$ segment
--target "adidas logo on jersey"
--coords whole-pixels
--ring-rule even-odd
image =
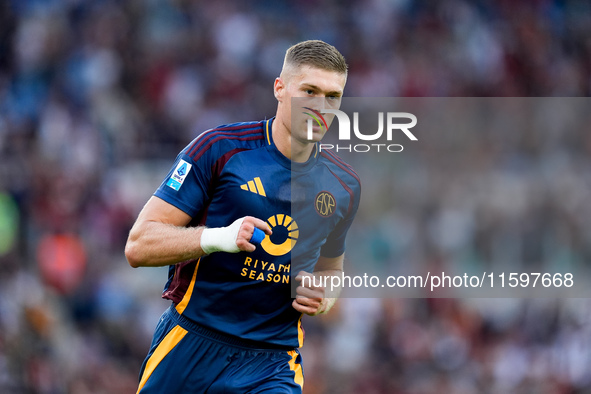
[[[266,198],[266,194],[263,186],[261,181],[259,177],[255,177],[254,179],[247,182],[247,183],[240,186],[242,190],[253,192],[253,193],[258,194]]]

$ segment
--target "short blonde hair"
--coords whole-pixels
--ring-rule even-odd
[[[348,67],[344,56],[333,46],[321,40],[307,40],[291,46],[286,52],[284,63],[284,68],[287,66],[294,66],[298,67],[306,65],[329,71],[333,71],[338,73],[347,74]]]

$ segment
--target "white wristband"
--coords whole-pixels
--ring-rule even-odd
[[[214,228],[205,228],[202,232],[200,242],[202,250],[207,254],[220,251],[231,253],[236,253],[240,251],[236,243],[239,231],[244,218],[239,218],[230,225],[226,227]]]

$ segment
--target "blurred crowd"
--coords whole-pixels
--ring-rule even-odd
[[[351,69],[345,95],[355,97],[470,97],[589,96],[591,92],[591,2],[580,0],[451,0],[447,1],[379,0],[232,1],[170,0],[9,0],[0,2],[0,391],[15,393],[132,393],[158,317],[168,304],[158,297],[166,278],[166,269],[131,269],[122,254],[129,229],[142,206],[163,179],[177,153],[200,131],[225,123],[266,118],[274,115],[273,79],[278,75],[286,48],[303,39],[321,38],[343,51]],[[305,319],[306,341],[304,348],[306,393],[591,393],[591,302],[585,299],[383,299],[343,298],[328,316]],[[398,168],[380,175],[400,175],[400,182],[375,182],[387,178],[363,179],[365,190],[383,186],[384,194],[404,203],[380,202],[389,212],[363,211],[354,226],[353,237],[369,233],[367,263],[400,266],[400,261],[460,259],[484,265],[498,261],[541,262],[584,265],[591,258],[588,197],[591,180],[591,139],[582,127],[550,139],[536,135],[535,123],[520,136],[487,134],[455,158],[466,160],[465,173],[448,188],[436,177],[446,164],[421,155],[400,160]],[[481,204],[465,207],[463,195],[479,195]],[[357,157],[354,166],[362,172],[373,166]],[[485,170],[479,189],[469,188]]]
[[[408,98],[395,100],[402,110],[411,109],[421,123],[412,129],[420,140],[405,143],[402,154],[340,153],[358,171],[364,192],[357,220],[349,233],[345,274],[379,278],[383,284],[387,276],[432,275],[495,275],[495,289],[471,288],[436,288],[434,293],[413,286],[398,288],[346,287],[337,310],[324,320],[307,319],[303,323],[324,335],[310,335],[319,353],[304,345],[304,359],[311,350],[314,372],[321,371],[320,376],[330,376],[328,390],[315,392],[426,393],[583,393],[591,391],[591,315],[589,262],[591,254],[590,210],[588,202],[591,197],[591,146],[588,133],[590,98]],[[573,273],[572,298],[556,298],[557,292],[522,278],[518,289],[508,285],[508,273]],[[396,298],[405,294],[435,296],[439,298]],[[498,276],[505,273],[504,289]]]

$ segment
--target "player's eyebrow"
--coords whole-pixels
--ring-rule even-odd
[[[308,83],[303,83],[302,86],[302,88],[310,87],[313,91],[314,90],[318,91],[323,92],[323,89],[315,85]],[[339,97],[342,96],[342,91],[329,91],[324,93],[327,96],[335,96]]]

